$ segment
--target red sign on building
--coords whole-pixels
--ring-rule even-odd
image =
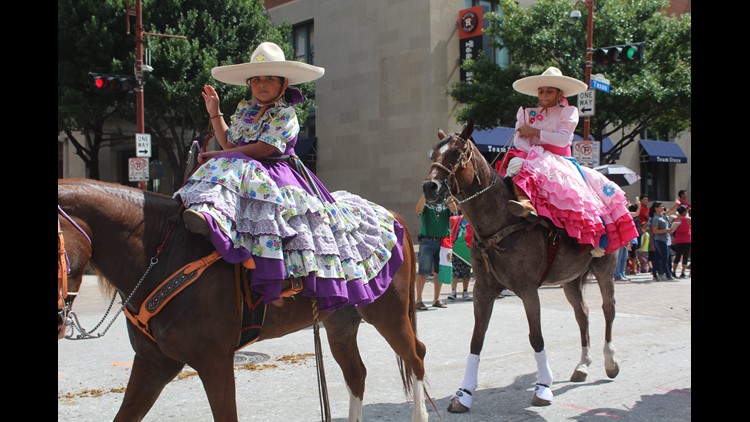
[[[483,37],[482,24],[482,14],[483,16],[482,6],[477,6],[470,8],[459,10],[459,37],[460,59],[460,80],[463,82],[471,82],[473,79],[471,72],[466,72],[463,68],[464,61],[468,59],[476,59],[483,46],[482,41]]]
[[[482,6],[476,6],[470,8],[459,10],[459,38],[461,39],[474,37],[482,35]]]

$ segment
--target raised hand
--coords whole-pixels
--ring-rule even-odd
[[[220,101],[218,94],[212,86],[207,84],[208,85],[204,85],[204,91],[201,93],[204,99],[206,108],[209,116],[213,116],[219,113],[220,111],[219,107]]]

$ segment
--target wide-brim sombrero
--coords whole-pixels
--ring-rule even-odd
[[[284,54],[279,46],[270,42],[263,42],[253,52],[250,62],[239,64],[214,67],[211,72],[214,78],[222,82],[234,85],[247,86],[247,80],[252,77],[259,76],[280,76],[288,79],[289,85],[293,85],[312,81],[322,77],[325,72],[324,68],[297,61],[286,61]]]
[[[565,97],[577,95],[587,90],[587,85],[583,82],[574,78],[562,75],[561,71],[555,67],[550,67],[540,75],[529,76],[515,81],[512,86],[516,91],[527,95],[534,96],[538,96],[538,88],[546,86],[554,87],[562,90]]]

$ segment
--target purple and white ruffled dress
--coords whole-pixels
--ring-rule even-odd
[[[384,293],[403,260],[402,248],[404,229],[387,209],[346,191],[329,192],[313,173],[307,172],[311,185],[289,160],[259,161],[240,153],[233,152],[218,155],[204,162],[174,196],[180,197],[186,207],[204,213],[211,228],[210,239],[226,262],[238,263],[252,256],[256,265],[251,277],[251,288],[264,296],[264,302],[268,303],[280,297],[282,280],[292,277],[303,279],[303,295],[318,298],[319,310],[326,311],[348,305],[361,306],[371,303]],[[256,123],[254,118],[260,107],[248,101],[241,101],[232,117],[227,137],[228,141],[239,146],[257,142],[265,142],[278,148],[278,155],[293,155],[299,131],[299,126],[294,107],[282,98],[267,109]]]

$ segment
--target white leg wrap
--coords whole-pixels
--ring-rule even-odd
[[[451,398],[458,397],[460,403],[468,408],[471,408],[473,403],[473,394],[476,390],[478,386],[478,367],[480,359],[479,355],[473,354],[468,354],[467,363],[465,369],[464,378],[461,386]]]
[[[425,402],[424,385],[423,381],[416,380],[416,377],[412,376],[413,388],[413,398],[414,402],[413,417],[413,422],[428,422],[428,415]]]
[[[615,358],[615,354],[616,350],[612,342],[608,342],[610,343],[605,343],[604,351],[605,361],[605,368],[611,369],[617,366],[617,363]]]
[[[537,384],[535,392],[536,396],[545,400],[552,401],[553,397],[551,389],[553,378],[552,372],[547,360],[546,351],[544,350],[535,354],[535,358],[537,365]]]
[[[593,360],[590,354],[589,347],[582,347],[582,351],[580,360],[576,368],[577,371],[581,371],[588,374],[588,367],[592,362]],[[605,345],[605,351],[606,347]],[[606,355],[606,350],[605,354]]]
[[[349,393],[350,400],[349,407],[349,421],[362,421],[363,414],[363,410],[362,401],[353,395],[347,385],[347,390]]]

